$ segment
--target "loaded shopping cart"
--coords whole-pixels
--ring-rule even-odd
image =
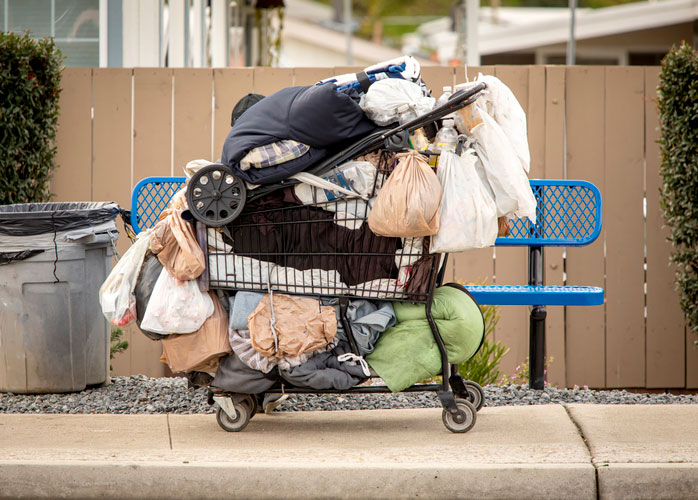
[[[326,338],[328,308],[345,343],[329,342],[312,359],[326,359],[323,369],[343,371],[339,382],[297,370],[305,365],[263,367],[251,376],[238,351],[223,359],[209,388],[209,402],[216,405],[217,422],[226,431],[242,431],[255,414],[261,394],[421,392],[436,392],[443,407],[442,421],[451,432],[466,432],[472,428],[485,397],[481,386],[460,376],[457,363],[475,355],[484,337],[484,319],[473,298],[462,285],[450,283],[442,287],[448,254],[430,253],[428,238],[379,236],[369,228],[369,218],[376,196],[397,167],[396,155],[405,154],[413,131],[437,127],[441,119],[473,103],[487,86],[481,82],[453,95],[448,102],[399,126],[383,127],[345,146],[303,172],[311,176],[297,176],[266,185],[254,186],[239,177],[228,165],[214,164],[196,170],[185,187],[188,210],[181,216],[192,223],[207,266],[198,279],[199,287],[230,298],[229,314],[233,316],[234,298],[243,293],[264,295],[250,318],[264,325],[266,336],[256,341],[243,337],[229,340],[255,344],[254,356],[267,349],[272,358],[294,341],[283,340],[284,321],[313,303],[318,310],[309,322]],[[154,178],[141,180],[133,192],[131,223],[137,233],[157,220],[161,208],[184,183],[184,178]],[[392,303],[397,316],[410,317],[368,349],[364,338],[358,338],[352,319],[363,302],[371,302],[374,311]],[[461,301],[471,314],[466,321],[451,310],[453,301]],[[442,375],[440,383],[420,383],[419,374]],[[442,333],[448,314],[456,316],[446,338]],[[437,367],[428,372],[419,371],[436,359]],[[375,386],[370,380],[379,376],[389,383]],[[406,366],[412,379],[396,373]],[[382,345],[392,344],[394,351],[378,349]],[[433,155],[425,150],[419,154],[427,160]],[[460,346],[454,338],[467,337]]]

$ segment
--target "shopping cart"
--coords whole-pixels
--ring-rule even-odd
[[[312,203],[301,205],[284,201],[299,181],[291,179],[272,185],[251,189],[226,166],[216,164],[202,168],[190,179],[186,195],[190,213],[196,223],[198,239],[205,253],[208,267],[200,279],[209,289],[230,292],[250,291],[280,293],[335,300],[339,307],[339,319],[354,353],[359,353],[346,313],[349,301],[354,299],[383,300],[424,304],[429,325],[441,356],[441,382],[417,384],[407,388],[406,392],[436,392],[443,408],[442,421],[451,432],[467,432],[475,425],[478,410],[484,405],[484,392],[478,384],[464,379],[458,372],[458,365],[450,363],[445,344],[431,311],[434,289],[442,283],[448,255],[429,253],[421,238],[387,238],[375,235],[368,228],[369,201],[394,169],[394,153],[407,149],[409,134],[418,128],[436,125],[441,118],[472,103],[485,88],[485,84],[476,84],[468,89],[454,94],[447,103],[403,125],[378,130],[308,170],[311,174],[321,177],[346,162],[366,153],[380,152],[370,193],[356,197],[326,196],[320,200],[322,189],[314,188]],[[257,409],[257,395],[210,390],[209,403],[217,405],[217,421],[224,430],[234,432],[245,428]],[[311,389],[291,386],[279,380],[266,394],[323,393],[345,393],[354,394],[391,392],[387,386],[363,384],[344,391]],[[340,234],[344,228],[362,236],[349,241]],[[418,263],[420,276],[418,281],[411,275]],[[460,284],[446,284],[470,295]]]

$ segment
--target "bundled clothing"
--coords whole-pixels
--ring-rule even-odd
[[[391,391],[398,392],[420,381],[441,373],[442,363],[439,349],[430,327],[426,314],[425,304],[393,303],[394,309],[397,319],[397,324],[383,332],[373,352],[365,357],[371,368],[384,380]],[[450,363],[460,363],[469,359],[478,351],[484,337],[484,320],[478,305],[466,290],[444,285],[434,291],[431,312],[444,342]]]
[[[374,131],[376,126],[366,118],[358,103],[360,95],[352,88],[337,91],[335,85],[301,86],[285,88],[264,98],[247,109],[238,117],[225,140],[220,161],[229,166],[238,177],[253,184],[268,184],[280,181],[313,165],[326,156],[329,148],[340,143],[362,137]],[[239,162],[254,148],[289,139],[308,146],[308,150],[299,157],[277,165],[259,169],[242,170]]]

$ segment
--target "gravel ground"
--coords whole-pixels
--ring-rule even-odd
[[[111,384],[103,387],[65,394],[21,395],[0,392],[0,413],[103,413],[126,414],[166,413],[190,414],[195,413],[213,413],[213,408],[207,404],[206,389],[188,390],[186,378],[150,378],[143,376],[113,377]],[[698,394],[683,395],[635,393],[624,391],[597,391],[585,389],[564,389],[548,388],[543,391],[529,390],[527,385],[492,386],[485,387],[486,397],[486,406],[523,405],[563,403],[618,404],[698,404]],[[347,394],[303,395],[293,395],[279,407],[280,411],[337,410],[396,408],[421,408],[440,407],[436,393],[424,393],[372,394],[351,395]]]

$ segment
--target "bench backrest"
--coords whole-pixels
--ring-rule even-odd
[[[579,246],[589,244],[597,238],[601,231],[602,211],[602,202],[599,190],[589,182],[577,180],[539,180],[533,179],[530,183],[537,200],[537,221],[535,225],[526,219],[514,219],[509,222],[511,235],[505,238],[498,238],[495,245],[518,246]],[[157,221],[159,215],[174,194],[184,186],[185,177],[149,177],[140,181],[133,190],[131,205],[131,223],[136,233],[154,225]]]
[[[168,203],[175,193],[184,187],[186,177],[149,177],[143,179],[137,183],[132,192],[131,203],[131,225],[136,233],[153,226],[157,223],[159,215],[166,207]]]
[[[498,238],[494,244],[508,246],[580,246],[589,244],[599,236],[602,225],[602,202],[601,195],[597,187],[587,181],[575,180],[542,180],[534,179],[529,181],[537,201],[537,216],[536,224],[532,224],[528,219],[514,219],[509,221],[511,236],[504,238]]]

